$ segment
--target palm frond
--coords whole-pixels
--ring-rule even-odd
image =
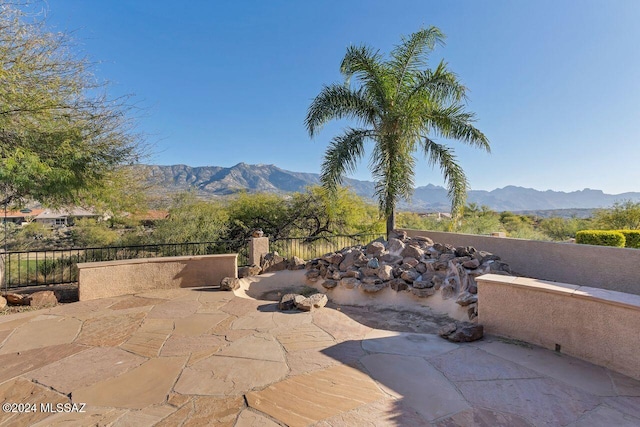
[[[474,114],[466,111],[463,105],[455,104],[445,107],[430,107],[425,114],[426,118],[426,127],[438,135],[450,139],[454,139],[475,147],[483,149],[490,153],[490,147],[488,139],[484,134],[473,125],[475,118]]]
[[[452,203],[452,215],[456,216],[465,203],[468,186],[468,182],[465,174],[462,168],[457,162],[453,150],[426,137],[422,141],[423,145],[423,149],[430,166],[439,166],[447,187],[448,195]]]
[[[346,118],[358,120],[363,123],[372,123],[375,119],[377,111],[364,90],[352,90],[342,85],[335,84],[328,86],[324,86],[320,93],[316,96],[309,107],[305,121],[305,126],[312,139],[321,128],[324,124],[331,120]]]
[[[399,199],[410,200],[414,187],[414,181],[415,159],[412,154],[413,150],[408,149],[407,145],[412,143],[407,140],[386,137],[378,140],[372,153],[369,165],[376,185],[374,195],[378,199],[380,211],[389,216],[394,209]]]
[[[345,86],[349,87],[351,83],[352,78],[355,78],[359,87],[365,90],[369,95],[372,101],[381,108],[387,107],[389,97],[388,90],[390,79],[386,64],[383,60],[382,55],[366,46],[350,46],[347,50],[340,67],[341,72],[345,78]]]
[[[355,171],[358,161],[364,154],[364,141],[368,138],[372,138],[372,131],[365,129],[354,129],[350,128],[342,135],[334,138],[327,149],[321,169],[321,182],[326,189],[332,191],[341,183],[345,173],[351,173]]]
[[[413,74],[417,71],[419,67],[426,65],[428,53],[432,51],[437,43],[444,44],[445,35],[436,27],[433,26],[428,28],[420,30],[412,34],[408,38],[402,37],[402,43],[394,48],[390,53],[391,58],[390,65],[394,71],[394,75],[396,84],[396,94],[400,92],[401,88],[411,86],[407,80],[413,78]]]
[[[448,100],[455,102],[466,100],[466,92],[467,88],[459,82],[456,74],[448,70],[445,62],[441,61],[434,71],[429,69],[416,73],[415,83],[408,96],[409,101],[415,98],[420,99],[435,100],[439,102],[445,102]]]

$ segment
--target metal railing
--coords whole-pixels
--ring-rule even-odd
[[[228,253],[238,253],[238,265],[244,265],[248,263],[248,248],[247,241],[217,241],[207,242],[126,246],[60,249],[32,251],[11,251],[0,255],[0,263],[4,260],[4,281],[0,285],[9,288],[55,284],[73,283],[77,281],[76,263],[159,257],[168,256],[181,256],[204,255]]]
[[[348,235],[337,235],[314,237],[307,237],[279,239],[275,241],[270,241],[270,252],[276,251],[280,255],[286,258],[296,256],[306,260],[316,258],[328,253],[337,251],[349,246],[362,245],[366,245],[372,241],[385,236],[383,233],[366,233],[368,234]]]

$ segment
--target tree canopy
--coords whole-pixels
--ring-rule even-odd
[[[345,174],[354,171],[358,162],[365,155],[364,142],[373,142],[374,146],[369,165],[376,184],[375,192],[381,212],[387,220],[387,234],[395,227],[395,212],[398,199],[411,197],[414,187],[415,151],[421,151],[432,166],[438,166],[443,174],[452,203],[452,211],[455,215],[464,204],[468,185],[467,179],[451,148],[436,141],[437,137],[454,140],[489,151],[489,142],[486,136],[472,125],[476,117],[465,109],[466,89],[443,60],[434,69],[426,68],[429,54],[439,44],[443,44],[444,36],[438,28],[431,27],[412,34],[392,50],[388,59],[369,46],[353,46],[348,48],[340,69],[346,81],[325,86],[312,102],[307,113],[305,124],[310,136],[314,137],[324,124],[335,119],[352,119],[358,127],[349,128],[341,135],[334,138],[326,151],[321,174],[322,184],[331,190],[341,182]]]
[[[76,56],[75,47],[66,34],[49,31],[41,14],[25,14],[19,5],[2,1],[0,8],[0,204],[16,202],[26,198],[52,204],[77,203],[88,195],[104,194],[117,173],[123,173],[119,166],[136,162],[143,151],[141,139],[134,131],[130,116],[131,109],[127,97],[112,99],[107,96],[105,83],[97,81],[91,73],[91,63],[87,58]]]

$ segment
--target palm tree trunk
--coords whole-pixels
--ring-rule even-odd
[[[387,218],[386,229],[387,240],[388,240],[391,232],[396,228],[395,213],[395,209],[392,209],[390,214],[389,214]]]

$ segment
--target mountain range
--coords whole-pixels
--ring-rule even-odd
[[[231,167],[210,166],[194,167],[183,165],[135,165],[145,176],[153,194],[165,197],[173,193],[189,190],[195,191],[198,196],[204,198],[214,198],[228,196],[240,191],[255,192],[266,192],[282,194],[303,191],[306,186],[320,184],[320,174],[288,171],[272,165],[240,163]],[[570,192],[554,191],[550,190],[544,191],[514,186],[508,186],[490,191],[478,190],[469,190],[467,202],[486,206],[497,211],[525,211],[571,209],[589,209],[609,207],[618,201],[630,200],[640,203],[640,192],[631,192],[614,195],[606,194],[602,190],[587,189]],[[417,187],[410,202],[401,202],[400,209],[418,212],[437,211],[446,212],[451,208],[445,188],[430,184],[425,186]],[[375,184],[371,182],[345,178],[344,185],[350,187],[359,195],[368,199],[373,197]]]

